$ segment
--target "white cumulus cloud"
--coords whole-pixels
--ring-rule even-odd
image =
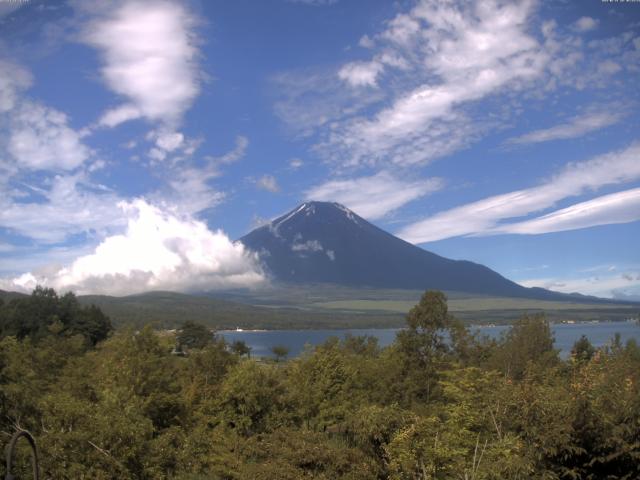
[[[108,237],[98,245],[93,253],[78,258],[66,267],[44,273],[27,273],[13,279],[2,281],[3,288],[29,290],[39,283],[61,290],[72,290],[80,294],[97,293],[121,295],[153,290],[185,291],[257,286],[265,280],[254,254],[247,252],[242,244],[232,242],[221,230],[211,232],[205,224],[190,217],[181,217],[165,211],[142,200],[119,204],[129,221],[126,230],[123,234]]]

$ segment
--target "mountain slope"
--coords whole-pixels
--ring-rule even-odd
[[[509,280],[485,266],[472,262],[447,259],[404,241],[373,225],[340,204],[325,202],[307,202],[268,224],[254,230],[240,239],[245,246],[258,253],[265,267],[276,280],[294,283],[332,283],[342,285],[405,289],[436,289],[480,294],[555,300],[570,299],[574,297],[538,288],[525,288]]]

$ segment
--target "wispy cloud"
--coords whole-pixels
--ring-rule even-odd
[[[363,217],[370,219],[378,219],[412,201],[439,190],[444,185],[440,179],[434,178],[407,181],[395,177],[389,173],[384,171],[372,176],[337,180],[332,180],[309,189],[305,194],[308,200],[333,201],[343,204]]]
[[[630,41],[634,36],[628,32],[622,32],[618,35],[585,41],[590,26],[596,26],[589,20],[580,20],[569,29],[562,29],[555,20],[546,20],[542,25],[545,51],[549,57],[545,82],[542,93],[555,91],[560,87],[580,92],[585,91],[597,92],[606,90],[611,93],[611,83],[614,76],[626,69],[632,72],[638,70],[640,61],[640,53]],[[618,75],[616,79],[616,89],[612,92],[625,92],[627,88],[619,88],[625,85],[632,86],[633,74],[626,77]],[[620,100],[627,101],[630,96],[624,95]]]
[[[548,209],[560,200],[594,190],[606,185],[620,184],[640,178],[640,143],[635,143],[626,149],[599,156],[591,160],[570,164],[546,182],[538,186],[493,196],[448,210],[403,228],[397,235],[413,243],[423,243],[458,236],[484,234],[490,234],[503,229],[507,229],[508,225],[501,222]],[[586,215],[589,210],[578,209],[572,212],[574,220],[578,214]]]
[[[249,140],[246,136],[238,135],[235,141],[235,145],[233,149],[223,155],[218,157],[214,156],[205,157],[215,165],[226,165],[234,163],[243,158],[249,145]]]
[[[19,94],[32,85],[32,75],[27,69],[15,63],[0,58],[0,92],[0,113],[12,111],[17,105],[19,101]]]
[[[256,186],[260,189],[275,193],[281,191],[279,186],[276,178],[272,175],[263,175],[255,181]]]
[[[316,252],[324,250],[322,244],[317,240],[309,240],[303,243],[300,242],[294,243],[291,246],[292,251],[303,251]]]
[[[16,250],[16,246],[8,243],[2,242],[0,242],[0,254],[8,253],[12,252]]]
[[[313,6],[326,6],[334,4],[338,2],[340,0],[286,0],[290,3],[294,3]]]
[[[368,86],[373,87],[377,86],[379,76],[388,68],[398,68],[402,70],[410,70],[410,63],[400,54],[389,51],[384,51],[369,61],[357,61],[348,63],[342,66],[338,72],[338,77],[353,87],[357,87]]]
[[[68,126],[68,120],[65,114],[55,109],[33,102],[25,100],[11,112],[10,131],[7,150],[13,156],[20,166],[33,170],[71,170],[79,166],[90,157],[90,149],[82,143],[79,133]]]
[[[159,121],[173,128],[180,122],[182,116],[199,92],[201,79],[197,60],[198,56],[197,39],[194,32],[195,18],[181,3],[158,1],[122,1],[97,10],[94,20],[87,25],[82,37],[84,41],[100,51],[103,63],[101,71],[105,83],[111,90],[125,99],[124,103],[105,112],[99,121],[101,125],[111,127],[132,119],[143,117],[153,121]]]
[[[0,267],[0,282],[5,281],[12,278],[16,275],[21,275],[25,272],[39,272],[43,274],[54,272],[60,269],[62,265],[70,264],[79,257],[90,254],[94,251],[96,244],[88,242],[81,245],[76,244],[52,246],[36,246],[36,247],[21,245],[11,252],[4,253]]]
[[[112,192],[95,188],[82,172],[71,175],[57,175],[42,188],[37,188],[38,196],[32,200],[26,199],[15,200],[10,191],[5,191],[0,201],[0,225],[15,233],[32,239],[38,242],[51,244],[64,241],[74,235],[107,233],[111,229],[123,225],[122,215],[117,210],[116,206],[122,199]]]
[[[353,86],[377,86],[377,76],[383,71],[384,67],[380,62],[374,62],[354,62],[343,66],[338,73],[339,78],[346,81]]]
[[[249,141],[247,137],[240,135],[236,137],[234,148],[219,156],[207,155],[204,159],[204,163],[196,165],[192,163],[178,162],[168,166],[167,175],[170,179],[168,183],[170,194],[168,195],[166,190],[159,190],[153,197],[156,202],[169,203],[180,212],[194,215],[207,209],[215,207],[224,200],[225,194],[212,186],[212,181],[221,175],[223,167],[239,161],[245,156]],[[162,200],[170,197],[170,201]]]
[[[608,273],[596,275],[563,277],[554,278],[550,277],[542,278],[533,278],[520,281],[518,283],[526,287],[538,287],[545,288],[565,293],[573,293],[578,292],[587,295],[592,295],[607,298],[630,300],[640,300],[640,271],[630,270],[622,273]]]
[[[7,1],[0,3],[0,19],[11,14],[22,7],[26,6],[29,2],[17,1]]]
[[[576,21],[573,25],[574,29],[580,32],[584,32],[589,31],[594,29],[598,26],[599,22],[598,20],[587,16],[583,16]]]
[[[147,195],[165,215],[190,216],[220,203],[225,195],[210,185],[220,166],[238,161],[245,153],[249,141],[240,135],[233,150],[220,157],[196,161],[191,157],[201,141],[187,137],[176,129],[199,91],[201,79],[198,62],[197,39],[194,34],[195,18],[187,11],[185,4],[160,1],[145,2],[116,0],[107,4],[74,4],[85,14],[82,39],[99,50],[102,55],[103,67],[100,72],[106,84],[124,102],[102,115],[103,126],[113,126],[135,118],[143,118],[154,125],[145,138],[151,145],[148,155],[155,162],[163,161],[163,165],[153,165],[155,175],[146,188]],[[32,265],[56,257],[66,262],[82,254],[86,247],[106,238],[106,244],[128,248],[136,242],[114,242],[113,233],[123,229],[134,214],[125,215],[116,205],[126,205],[126,197],[95,181],[96,175],[107,163],[85,143],[85,135],[93,131],[93,125],[80,132],[73,130],[65,113],[29,98],[26,93],[33,78],[27,68],[0,58],[0,121],[6,129],[0,140],[0,148],[8,154],[0,159],[0,226],[21,246],[15,251],[7,251],[15,267],[19,267],[18,254]],[[82,289],[95,283],[97,289],[108,291],[109,276],[123,280],[124,289],[133,288],[135,281],[120,270],[106,273],[101,280],[79,267],[85,263],[70,262],[67,273],[48,267],[40,277],[22,276],[24,286],[40,280],[65,288],[73,284]],[[233,261],[234,250],[223,246],[219,254],[210,260],[221,268],[221,278]],[[151,269],[151,273],[135,278],[147,286],[164,283],[158,270]],[[115,262],[116,251],[111,249],[108,257],[96,253],[103,263]],[[60,248],[73,243],[75,248],[62,254]],[[197,265],[185,267],[197,278]],[[142,139],[136,139],[130,146],[141,148]],[[219,242],[218,234],[212,234],[211,243]],[[212,278],[213,286],[218,281],[215,274]]]
[[[304,161],[298,158],[294,158],[289,161],[289,168],[292,170],[297,170],[303,166],[304,165]]]
[[[219,176],[219,172],[215,166],[208,165],[200,168],[181,166],[175,169],[174,178],[169,181],[170,194],[163,190],[158,191],[152,197],[158,202],[163,201],[173,206],[178,211],[195,215],[195,214],[214,207],[221,203],[225,199],[225,194],[212,186],[212,180]]]
[[[544,129],[536,130],[520,136],[507,140],[506,144],[516,145],[542,143],[550,141],[577,138],[594,131],[616,124],[624,117],[624,113],[620,111],[601,111],[587,113],[573,117],[565,123]]]
[[[413,168],[468,147],[494,130],[513,126],[521,112],[520,103],[543,101],[562,88],[580,91],[604,92],[614,78],[618,85],[631,86],[633,75],[623,76],[622,72],[640,69],[640,53],[628,32],[609,38],[586,39],[599,22],[589,17],[580,18],[575,23],[559,26],[556,21],[543,18],[537,11],[538,2],[531,0],[512,2],[441,2],[434,0],[419,0],[409,9],[388,20],[379,31],[362,37],[363,50],[355,50],[355,58],[336,67],[279,75],[276,82],[282,93],[275,105],[276,113],[295,131],[313,139],[313,150],[340,172],[362,168]],[[532,132],[511,141],[513,145],[578,137],[616,123],[622,118],[621,112],[600,110],[570,118],[563,124]],[[626,89],[616,87],[615,94]]]
[[[66,114],[41,102],[33,100],[26,92],[32,81],[31,73],[22,66],[0,59],[0,121],[5,129],[5,135],[0,136],[0,150],[7,153],[0,161],[0,226],[13,235],[26,237],[37,242],[50,244],[63,241],[70,236],[106,231],[118,223],[112,212],[115,205],[120,199],[111,192],[90,181],[88,172],[97,170],[103,163],[83,141],[81,134],[72,128]]]
[[[353,89],[345,88],[342,82],[337,77],[339,69],[332,69],[328,71],[320,71],[316,69],[304,69],[277,74],[270,79],[276,94],[274,106],[275,113],[286,125],[292,134],[302,137],[308,137],[316,134],[318,130],[343,119],[354,115],[363,109],[385,98],[383,92],[373,89],[363,92]]]
[[[547,57],[538,41],[528,33],[528,22],[534,11],[534,2],[527,0],[505,4],[494,2],[454,4],[424,0],[408,12],[399,14],[387,24],[387,28],[377,35],[372,59],[347,63],[339,69],[337,76],[355,91],[363,95],[371,95],[383,76],[393,75],[394,81],[385,83],[385,103],[365,115],[344,117],[333,123],[318,146],[318,151],[335,162],[355,167],[362,165],[374,166],[423,164],[466,146],[487,128],[486,122],[471,122],[465,107],[491,96],[520,88],[543,73]]]
[[[7,133],[0,138],[0,148],[8,153],[12,161],[0,158],[0,166],[14,173],[19,169],[36,170],[71,170],[83,164],[91,155],[90,149],[82,142],[81,135],[69,126],[68,118],[63,112],[31,99],[24,93],[32,84],[32,74],[21,65],[0,58],[0,120]]]

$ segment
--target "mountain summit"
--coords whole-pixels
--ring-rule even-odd
[[[248,248],[258,253],[268,272],[278,281],[301,283],[329,283],[353,286],[402,289],[435,289],[492,295],[546,299],[567,299],[571,296],[536,288],[525,288],[507,279],[485,266],[472,262],[447,259],[402,240],[368,222],[344,206],[337,203],[311,201],[306,202],[284,215],[267,224],[256,229],[239,240]]]

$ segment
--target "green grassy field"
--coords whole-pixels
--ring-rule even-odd
[[[498,310],[599,310],[614,308],[620,306],[615,304],[584,304],[572,302],[559,302],[497,297],[479,297],[475,298],[453,298],[448,301],[450,312],[474,312]],[[416,301],[355,299],[356,300],[340,300],[310,303],[309,307],[320,309],[367,312],[384,312],[407,313],[415,305]]]
[[[323,284],[310,286],[294,285],[274,285],[266,289],[255,291],[240,291],[215,294],[223,298],[268,309],[275,313],[284,308],[293,311],[304,312],[304,315],[340,315],[347,318],[347,328],[352,321],[363,322],[363,318],[377,318],[378,322],[387,315],[395,325],[419,301],[422,291],[344,287],[334,285]],[[596,303],[588,301],[549,301],[514,298],[481,296],[460,292],[446,292],[450,311],[459,318],[470,323],[508,323],[526,313],[545,313],[553,321],[573,320],[578,321],[600,321],[621,320],[640,314],[640,305],[617,303]]]
[[[171,292],[154,292],[123,297],[93,295],[79,297],[80,303],[97,305],[110,317],[116,326],[153,324],[159,328],[175,328],[187,320],[199,322],[216,329],[294,329],[379,328],[404,326],[406,313],[418,302],[423,292],[412,290],[353,288],[330,285],[295,286],[275,285],[267,289],[224,292],[206,295],[190,295]],[[447,292],[450,311],[458,318],[468,323],[481,324],[491,323],[502,324],[509,323],[526,313],[545,313],[551,321],[601,321],[622,320],[640,315],[640,304],[541,301],[524,299],[478,296],[457,292]],[[0,291],[0,297],[8,301],[17,294]]]

